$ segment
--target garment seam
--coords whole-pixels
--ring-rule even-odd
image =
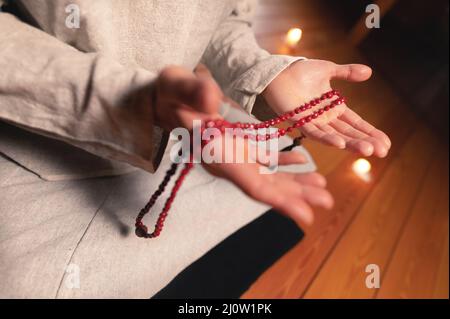
[[[107,194],[102,202],[94,213],[91,219],[85,229],[83,233],[76,244],[69,259],[66,264],[58,286],[55,295],[55,299],[57,299],[61,289],[65,276],[66,272],[65,269],[70,265],[77,250],[84,238],[98,213],[104,205],[111,194],[113,190],[112,188]]]

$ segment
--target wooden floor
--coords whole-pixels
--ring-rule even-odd
[[[384,79],[375,71],[373,78],[365,84],[336,83],[336,87],[343,92],[352,108],[386,132],[392,139],[393,145],[390,155],[384,159],[370,159],[373,167],[371,182],[365,182],[356,177],[349,168],[355,159],[355,155],[306,141],[306,146],[313,155],[321,172],[328,178],[328,185],[336,200],[335,208],[331,211],[316,210],[316,222],[311,228],[305,229],[306,235],[302,241],[260,277],[242,297],[247,298],[449,298],[449,231],[448,227],[449,205],[448,199],[449,173],[448,145],[441,142],[428,127],[421,122]],[[313,58],[328,59],[339,63],[364,62],[363,56],[346,41],[347,36],[338,18],[318,0],[260,0],[255,29],[260,45],[272,52],[283,52],[282,44],[285,32],[292,26],[301,26],[304,32],[297,54]],[[379,289],[366,287],[366,267],[370,264],[377,264],[380,270],[381,284]]]

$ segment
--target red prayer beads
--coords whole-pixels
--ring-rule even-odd
[[[265,141],[283,136],[291,131],[304,125],[310,122],[336,106],[345,102],[345,99],[335,89],[325,93],[319,98],[314,99],[302,105],[297,107],[292,111],[288,112],[273,119],[258,123],[231,123],[224,120],[207,121],[204,128],[218,128],[223,132],[225,128],[237,128],[247,130],[255,130],[272,127],[286,121],[299,114],[307,111],[313,108],[322,102],[335,96],[339,97],[332,101],[327,105],[316,110],[310,114],[294,121],[292,125],[285,129],[279,128],[276,133],[267,134],[243,135],[243,137],[255,141]],[[185,164],[176,181],[169,196],[166,201],[162,210],[158,218],[152,233],[148,233],[148,228],[143,224],[142,220],[156,202],[159,197],[165,190],[170,180],[177,170],[178,164],[173,163],[158,188],[152,195],[147,204],[142,208],[137,217],[135,223],[135,233],[138,237],[151,238],[158,237],[163,229],[164,223],[173,202],[186,176],[193,167],[192,161]]]

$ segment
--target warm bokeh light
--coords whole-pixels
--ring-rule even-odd
[[[365,174],[369,173],[371,169],[371,165],[369,161],[365,159],[361,158],[354,162],[352,167],[353,167],[354,172],[358,174]]]
[[[288,46],[293,47],[297,45],[300,40],[302,36],[302,30],[299,28],[293,28],[289,30],[286,36],[286,42]]]
[[[353,163],[352,168],[355,174],[365,181],[370,181],[370,175],[371,165],[369,161],[363,158],[360,158]]]

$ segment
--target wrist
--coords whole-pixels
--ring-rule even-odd
[[[289,67],[288,67],[270,82],[269,85],[265,88],[261,94],[267,104],[274,112],[278,114],[283,113],[283,104],[287,103],[290,99],[289,98],[294,90],[296,89],[292,87],[292,83],[295,83],[295,81],[290,80],[290,74],[288,71]]]

